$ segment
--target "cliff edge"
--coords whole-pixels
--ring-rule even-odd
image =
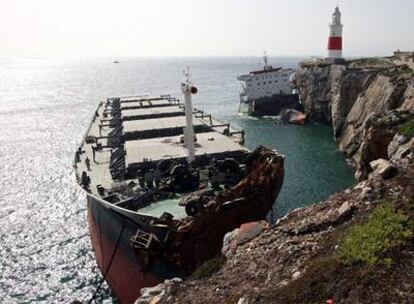
[[[341,64],[329,64],[321,61],[317,62],[304,62],[300,64],[296,78],[297,84],[305,111],[311,121],[331,124],[333,128],[333,133],[341,151],[348,157],[354,159],[356,166],[356,180],[365,180],[371,169],[365,165],[376,158],[387,158],[385,151],[387,146],[394,136],[390,133],[384,138],[382,144],[376,143],[377,148],[372,148],[369,154],[365,152],[366,148],[362,144],[368,136],[366,125],[367,121],[374,115],[380,114],[393,109],[414,110],[414,73],[411,67],[399,61],[397,57],[385,57],[381,58],[371,58],[348,60]]]

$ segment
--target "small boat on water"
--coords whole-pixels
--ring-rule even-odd
[[[122,63],[120,61],[116,60],[112,62],[115,64],[117,64]]]
[[[133,303],[139,296],[140,288],[155,285],[165,279],[178,276],[184,278],[207,260],[219,255],[224,235],[244,223],[264,219],[272,207],[282,185],[284,173],[284,156],[271,149],[260,147],[252,152],[242,146],[244,139],[244,132],[231,127],[229,123],[224,123],[205,113],[192,107],[192,96],[198,91],[187,78],[181,86],[184,97],[184,103],[168,94],[155,97],[142,96],[112,97],[100,103],[94,113],[83,141],[76,152],[74,164],[77,182],[86,193],[89,231],[98,266],[113,292],[122,303]]]

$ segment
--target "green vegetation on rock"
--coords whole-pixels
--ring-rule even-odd
[[[409,224],[408,216],[399,211],[396,211],[391,203],[384,203],[375,209],[366,223],[354,226],[347,234],[339,248],[339,256],[341,261],[346,264],[365,263],[372,265],[379,263],[384,263],[389,265],[393,262],[387,255],[392,249],[406,244],[413,236],[413,232]]]
[[[412,138],[414,135],[414,119],[411,119],[403,124],[400,128],[400,133],[406,137],[408,138]]]

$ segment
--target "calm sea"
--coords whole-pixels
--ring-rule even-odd
[[[275,148],[286,155],[286,173],[284,185],[274,208],[276,215],[280,216],[294,208],[314,203],[337,191],[345,188],[353,183],[352,173],[333,142],[331,128],[321,125],[294,126],[290,125],[277,125],[271,120],[260,120],[237,116],[239,84],[235,77],[261,66],[261,58],[162,58],[152,59],[110,58],[106,59],[67,59],[63,60],[33,59],[22,60],[0,59],[0,303],[67,303],[74,299],[87,300],[92,294],[101,278],[94,260],[86,224],[85,198],[75,184],[72,167],[73,154],[81,140],[90,117],[98,102],[110,96],[141,94],[171,94],[180,96],[179,87],[185,66],[190,66],[193,82],[199,87],[199,94],[194,97],[195,107],[202,108],[220,118],[246,129],[246,147],[253,148],[262,144]],[[287,67],[295,67],[299,58],[273,58],[272,63]],[[100,298],[103,303],[113,303],[106,285]],[[121,64],[112,64],[113,59],[121,60]]]

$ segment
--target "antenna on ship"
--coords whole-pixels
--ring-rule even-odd
[[[185,106],[186,126],[183,131],[184,137],[184,144],[188,151],[188,162],[190,163],[195,160],[195,136],[193,124],[193,117],[192,98],[192,94],[197,94],[197,88],[191,84],[190,77],[189,68],[188,66],[184,72],[185,78],[185,82],[181,84],[181,89],[184,94]]]

